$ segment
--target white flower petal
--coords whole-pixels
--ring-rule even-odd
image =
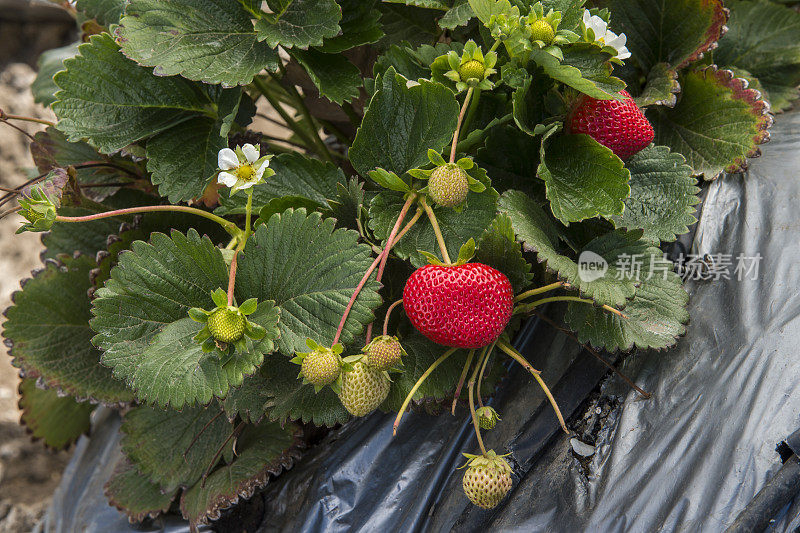
[[[265,160],[258,169],[257,168],[256,175],[257,179],[261,179],[265,171],[269,166],[269,160]]]
[[[241,182],[232,189],[237,190],[243,190],[248,189],[252,187],[256,184],[256,180],[251,180],[253,181]]]
[[[227,172],[220,172],[218,176],[218,183],[224,185],[228,187],[232,187],[236,184],[237,180],[236,176]]]
[[[620,49],[625,47],[626,40],[624,36],[620,37],[615,37],[611,39],[606,38],[605,44],[614,48],[619,51]]]
[[[598,16],[592,16],[591,23],[597,37],[601,37],[605,36],[608,27],[606,22]]]
[[[589,11],[590,10],[584,10],[583,17],[583,21],[584,25],[588,27],[591,19],[591,15]]]
[[[246,158],[249,163],[255,163],[259,159],[260,155],[260,150],[251,144],[244,144],[242,147],[242,151]]]
[[[236,154],[232,149],[228,148],[224,148],[219,151],[218,156],[218,168],[225,170],[230,170],[238,167],[240,163]]]
[[[631,53],[629,51],[626,47],[622,47],[622,48],[618,50],[618,54],[617,57],[618,59],[623,60],[631,57]]]

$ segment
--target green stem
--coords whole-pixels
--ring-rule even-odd
[[[218,223],[227,231],[232,235],[236,236],[242,232],[235,224],[211,213],[198,209],[186,206],[145,206],[139,207],[120,209],[91,215],[74,217],[61,216],[57,216],[55,221],[60,222],[87,222],[117,216],[140,213],[155,212],[181,212],[188,213],[203,217]]]
[[[435,214],[432,209],[427,203],[423,195],[420,199],[420,203],[425,211],[430,221],[440,249],[444,262],[451,265],[451,262],[444,239]]]
[[[458,140],[461,128],[469,103],[474,91],[474,87],[470,87],[467,91],[466,96],[458,117],[457,124],[454,134],[450,156],[450,163],[454,163],[457,151]]]
[[[316,146],[319,154],[333,163],[333,158],[324,142],[322,140],[315,122],[303,98],[299,93],[294,85],[290,83],[287,89],[290,95],[296,103],[297,108],[308,124],[312,134],[312,140]],[[270,73],[273,78],[278,81],[274,74]]]
[[[267,83],[257,76],[252,80],[255,86],[268,101],[270,104],[281,117],[286,124],[306,145],[310,147],[314,145],[313,141],[311,140],[293,118],[283,109],[282,105],[278,100],[271,92]]]
[[[478,376],[477,387],[477,394],[478,404],[482,407],[484,406],[482,400],[481,394],[482,386],[482,382],[485,370],[488,362],[491,356],[496,344],[496,342],[490,346],[481,366],[481,368]]]
[[[0,120],[16,120],[40,124],[53,127],[55,124],[54,122],[39,118],[7,114],[0,109]]]
[[[246,214],[245,221],[245,228],[243,241],[240,245],[239,250],[243,250],[252,232],[251,222],[252,218],[252,212],[253,188],[247,190]]]
[[[467,375],[474,356],[475,351],[474,349],[469,351],[468,356],[459,379],[454,395],[453,401],[452,403],[451,414],[455,416],[455,411],[458,399],[463,386],[466,380]]]
[[[431,365],[423,374],[414,385],[404,401],[398,413],[393,426],[393,436],[396,435],[398,426],[414,395],[419,388],[435,369],[455,352],[458,348],[451,348],[431,364]]]
[[[487,453],[482,439],[479,422],[476,413],[474,399],[474,391],[476,376],[479,369],[481,360],[485,360],[487,356],[487,348],[484,348],[479,359],[479,364],[476,364],[475,368],[469,382],[468,388],[469,396],[469,403],[472,420],[479,446],[483,454],[486,455]]]
[[[536,307],[547,303],[558,302],[573,302],[590,304],[594,305],[595,301],[591,299],[587,299],[571,296],[559,296],[553,297],[545,298],[529,303],[518,306],[514,311],[514,314],[520,314],[529,312]],[[616,315],[627,320],[628,316],[613,307],[606,305],[602,305],[601,308]]]
[[[554,283],[534,289],[524,292],[516,296],[514,299],[515,302],[518,302],[532,296],[538,295],[544,293],[564,287],[565,283],[561,281]]]
[[[237,269],[237,257],[240,250],[236,250],[233,255],[229,271],[229,280],[227,294],[227,298],[228,306],[232,306],[234,299],[234,293],[235,281]]]
[[[476,88],[463,125],[462,127],[462,131],[469,131],[471,125],[477,112],[478,107],[480,102],[482,91]]]
[[[490,52],[493,52],[497,50],[501,44],[503,42],[500,40],[496,40],[490,49]]]
[[[570,434],[567,428],[562,414],[551,392],[541,377],[541,373],[533,368],[522,355],[509,345],[503,341],[498,341],[497,346],[503,351],[518,362],[530,372],[537,381],[554,410],[560,424],[565,433]]]

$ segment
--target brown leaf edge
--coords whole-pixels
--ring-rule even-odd
[[[734,99],[741,100],[750,105],[752,115],[756,118],[758,132],[754,135],[751,149],[746,153],[746,157],[739,158],[724,170],[728,173],[737,173],[746,171],[748,167],[748,158],[756,158],[761,156],[761,150],[759,145],[769,142],[770,138],[769,129],[773,126],[774,120],[770,105],[763,97],[760,91],[749,88],[749,82],[745,79],[736,77],[732,70],[720,69],[714,64],[700,71],[707,78],[712,75],[716,82],[732,91]]]
[[[701,0],[701,3],[708,5],[713,9],[712,22],[705,34],[705,41],[688,57],[676,67],[677,71],[703,58],[706,53],[715,50],[718,46],[718,42],[727,31],[728,29],[726,25],[730,17],[730,10],[723,5],[723,0]]]
[[[19,383],[17,388],[19,397],[17,404],[20,414],[20,425],[24,428],[26,433],[30,438],[31,442],[41,441],[43,446],[48,450],[55,452],[69,450],[77,441],[80,436],[84,435],[89,436],[91,429],[91,425],[74,440],[67,443],[63,446],[59,447],[55,447],[48,444],[45,438],[34,436],[34,429],[24,419],[27,409],[24,405],[23,390],[22,391],[23,378],[21,370],[19,376]],[[71,395],[67,395],[58,389],[55,390],[59,397],[69,397],[74,399]],[[35,387],[39,388],[38,379]]]
[[[124,454],[123,454],[117,463],[111,476],[104,486],[103,490],[109,504],[128,517],[128,521],[132,524],[140,523],[147,518],[155,519],[161,514],[168,511],[179,489],[175,489],[170,496],[169,503],[162,507],[157,509],[146,510],[138,512],[132,512],[123,504],[117,499],[113,490],[112,482],[115,478],[124,474],[130,470],[136,470],[136,468]],[[150,483],[148,479],[143,476],[142,481]]]
[[[92,397],[83,397],[62,386],[55,380],[46,379],[42,374],[32,368],[25,366],[23,362],[19,361],[15,354],[13,341],[3,336],[3,343],[7,349],[7,354],[11,358],[12,366],[19,369],[19,379],[35,379],[37,388],[56,390],[58,394],[73,397],[78,403],[87,402],[97,405],[101,405],[118,410],[127,407],[129,402],[108,402]],[[12,304],[3,311],[2,316],[7,319],[9,310],[16,305],[17,295],[21,293],[27,283],[45,273],[50,268],[65,271],[70,267],[66,264],[85,255],[77,251],[71,256],[62,253],[59,259],[47,259],[43,261],[43,266],[32,270],[30,277],[20,280],[20,290],[13,292],[11,296]]]
[[[204,515],[200,516],[193,520],[187,515],[184,505],[185,494],[189,489],[185,489],[180,500],[181,511],[184,518],[190,521],[191,531],[196,531],[198,525],[204,525],[219,519],[224,511],[238,504],[240,500],[249,500],[259,490],[265,487],[271,479],[292,468],[302,455],[302,451],[305,447],[302,428],[294,424],[293,442],[282,454],[263,467],[259,473],[240,484],[233,493],[221,494],[211,501]]]

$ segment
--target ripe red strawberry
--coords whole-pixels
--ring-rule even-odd
[[[654,129],[627,91],[622,90],[620,94],[624,96],[624,100],[598,100],[584,95],[578,99],[575,106],[567,119],[567,132],[574,134],[587,134],[601,144],[609,148],[622,160],[626,160],[648,146],[654,140]]]
[[[494,342],[504,330],[511,317],[513,306],[513,289],[507,277],[496,269],[480,263],[468,263],[463,265],[447,266],[427,265],[415,271],[407,281],[403,294],[404,309],[413,326],[432,341],[447,346],[463,348],[479,348]]]

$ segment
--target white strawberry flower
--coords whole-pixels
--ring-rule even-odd
[[[584,34],[588,41],[598,43],[601,47],[613,49],[616,53],[616,58],[622,60],[631,57],[631,52],[626,48],[627,36],[623,33],[618,35],[608,29],[608,23],[597,15],[592,15],[588,10],[584,10],[583,17]]]
[[[220,170],[217,182],[231,188],[231,195],[237,191],[249,189],[275,173],[269,168],[269,156],[261,157],[259,148],[251,144],[246,144],[241,147],[237,146],[235,150],[228,148],[221,149],[218,154],[218,166]]]

